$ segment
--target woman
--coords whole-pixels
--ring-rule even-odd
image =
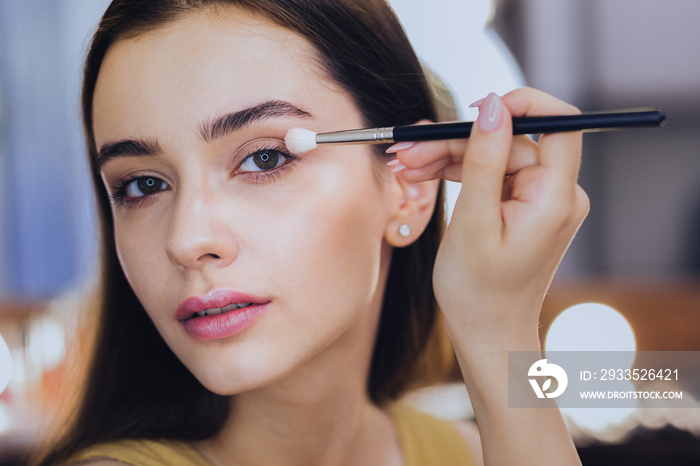
[[[424,74],[391,10],[380,0],[342,1],[301,0],[159,1],[115,0],[105,13],[87,58],[83,91],[84,121],[104,232],[103,289],[95,347],[85,390],[65,433],[40,464],[287,464],[473,464],[578,464],[577,457],[558,410],[507,409],[507,350],[539,350],[537,331],[539,308],[558,263],[587,212],[589,201],[575,182],[580,161],[580,134],[546,135],[537,144],[526,137],[511,137],[510,116],[571,113],[577,110],[545,94],[527,88],[481,101],[479,122],[470,140],[395,145],[386,152],[367,146],[334,146],[299,155],[287,153],[282,139],[289,128],[302,126],[316,132],[437,119]],[[420,414],[393,402],[441,359],[440,324],[435,297],[469,390],[481,437],[467,424],[454,426]],[[442,240],[442,179],[461,180],[464,187]]]

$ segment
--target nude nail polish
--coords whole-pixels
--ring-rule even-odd
[[[393,153],[413,147],[415,144],[415,142],[399,142],[389,147],[386,151],[386,153]]]
[[[392,171],[392,173],[397,173],[407,168],[407,167],[400,163],[396,165]]]
[[[479,116],[477,122],[480,130],[487,132],[497,129],[500,123],[502,111],[501,106],[501,99],[496,93],[490,93],[480,107]]]
[[[471,108],[479,107],[485,102],[486,98],[483,98],[476,101],[469,105],[470,109]]]

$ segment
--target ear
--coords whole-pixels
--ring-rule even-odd
[[[385,238],[389,244],[395,247],[404,247],[410,245],[422,234],[431,218],[434,210],[440,180],[433,180],[417,183],[412,183],[399,178],[395,177],[392,198],[394,205],[393,213],[387,223],[385,231]]]

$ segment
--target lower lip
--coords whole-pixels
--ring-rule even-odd
[[[191,318],[182,322],[186,332],[193,338],[200,340],[212,340],[230,337],[239,334],[254,324],[258,317],[260,317],[268,303],[264,303],[250,306],[236,310],[234,310],[215,315],[197,317]]]

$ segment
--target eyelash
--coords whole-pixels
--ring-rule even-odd
[[[282,156],[285,160],[277,167],[273,169],[265,171],[253,172],[252,171],[239,173],[239,175],[245,175],[247,181],[253,184],[260,185],[273,182],[289,169],[291,168],[289,165],[299,160],[299,158],[290,154],[286,150],[274,145],[270,145],[261,147],[246,156],[239,165],[240,167],[248,160],[259,154],[266,152],[275,152]]]
[[[109,196],[112,202],[129,207],[140,207],[153,198],[152,194],[130,199],[126,194],[128,186],[133,182],[143,178],[155,178],[157,177],[139,176],[130,175],[117,180],[113,188],[113,193]]]
[[[270,145],[259,148],[245,157],[238,166],[237,170],[248,160],[258,154],[273,151],[282,156],[285,160],[278,167],[265,171],[254,172],[252,171],[238,173],[234,171],[233,175],[238,175],[246,177],[246,181],[255,185],[262,185],[276,181],[284,173],[291,168],[290,165],[300,159],[277,146]],[[129,185],[133,182],[141,178],[157,178],[155,177],[130,175],[116,181],[113,189],[113,193],[109,196],[112,202],[129,207],[141,207],[147,202],[151,200],[162,191],[167,191],[170,187],[152,194],[147,194],[140,197],[129,199],[126,193]]]

